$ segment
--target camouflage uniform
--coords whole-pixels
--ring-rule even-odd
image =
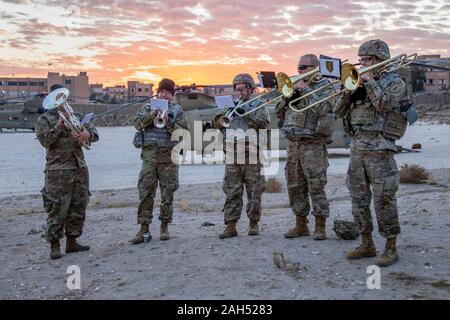
[[[184,111],[180,105],[173,105],[169,103],[169,120],[167,124],[164,128],[156,128],[153,123],[154,119],[150,105],[146,104],[137,113],[133,120],[135,128],[143,131],[143,143],[141,155],[142,163],[142,168],[139,177],[138,185],[139,195],[139,203],[137,220],[139,224],[148,224],[152,223],[154,200],[158,183],[161,189],[161,203],[159,220],[166,223],[172,223],[174,192],[179,188],[178,173],[178,164],[174,164],[171,157],[172,149],[179,141],[171,141],[171,135],[174,130],[179,129],[188,129],[188,123]]]
[[[372,193],[374,197],[374,206],[380,234],[386,238],[395,238],[400,232],[396,195],[399,185],[399,173],[394,156],[396,151],[395,140],[402,138],[407,125],[406,116],[400,111],[404,102],[408,101],[406,85],[402,78],[395,72],[380,75],[374,80],[367,82],[350,95],[341,96],[337,103],[336,112],[337,116],[344,118],[344,126],[347,133],[352,136],[350,160],[346,182],[352,199],[352,212],[356,223],[361,234],[370,234],[373,230],[370,205]],[[360,49],[359,55],[376,55],[383,60],[390,58],[387,46],[380,46],[379,40],[368,41],[369,48],[364,44]]]
[[[89,175],[82,148],[78,141],[74,139],[69,130],[63,125],[58,124],[59,115],[55,109],[44,113],[37,119],[36,128],[36,134],[42,146],[46,148],[45,186],[41,191],[43,196],[44,208],[48,214],[46,232],[46,238],[49,242],[61,239],[63,235],[64,228],[66,237],[77,237],[81,236],[85,219],[85,214],[89,199]],[[84,125],[91,135],[90,140],[92,142],[98,141],[99,137],[97,130],[91,123]],[[76,116],[81,119],[81,114]]]
[[[329,217],[329,205],[325,191],[327,180],[328,157],[326,144],[331,142],[332,129],[335,117],[332,111],[334,99],[330,99],[304,112],[299,113],[291,110],[288,106],[290,100],[283,100],[276,107],[278,117],[282,122],[281,131],[289,141],[285,171],[290,205],[295,215],[307,216],[310,211],[310,197],[312,206],[312,215],[317,216]],[[334,88],[330,87],[317,94],[312,94],[309,99],[300,100],[296,108],[302,108],[327,96],[334,92]],[[305,94],[328,83],[327,79],[320,79],[309,87],[300,91],[296,96]]]
[[[247,196],[247,205],[246,210],[248,218],[253,221],[259,221],[261,214],[261,205],[262,195],[265,189],[265,179],[261,172],[262,165],[258,156],[258,147],[251,143],[247,140],[245,144],[245,160],[243,164],[237,163],[236,144],[225,144],[225,148],[233,148],[233,150],[225,150],[226,154],[235,154],[234,164],[226,164],[223,184],[222,188],[226,196],[226,198],[223,210],[225,224],[231,221],[237,221],[241,216],[243,205],[243,192],[245,184]],[[224,136],[224,141],[226,141],[226,135],[232,130],[243,130],[254,129],[257,134],[259,129],[264,129],[268,128],[270,116],[264,107],[244,117],[234,116],[231,120],[230,127],[224,130],[217,121],[213,121],[213,128],[222,129]],[[258,99],[242,108],[248,111],[261,103]],[[216,119],[227,111],[223,111],[216,115]],[[256,159],[256,163],[251,163],[250,159]]]

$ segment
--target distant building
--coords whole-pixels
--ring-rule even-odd
[[[142,82],[136,81],[129,81],[127,82],[128,92],[128,99],[132,99],[149,97],[153,95],[153,84],[148,83],[148,84]]]
[[[47,83],[48,89],[55,84],[60,84],[70,90],[70,94],[69,101],[73,103],[86,103],[89,101],[90,91],[89,83],[89,79],[86,72],[81,72],[76,76],[67,76],[63,74],[61,75],[58,73],[48,72]]]
[[[111,103],[120,103],[124,101],[127,97],[127,90],[125,86],[123,85],[117,85],[113,87],[106,87],[104,91],[109,98],[108,97],[108,102]]]
[[[196,86],[197,90],[209,95],[215,96],[216,95],[226,95],[233,94],[234,90],[232,85],[206,85],[202,86]]]
[[[40,93],[47,92],[47,79],[43,78],[0,78],[0,99],[7,99],[12,101],[15,99],[22,101],[30,98]]]
[[[105,93],[104,92],[103,84],[98,84],[90,84],[90,100],[95,100],[99,101],[102,100]]]
[[[429,71],[425,73],[426,81],[424,85],[424,90],[427,92],[439,93],[439,92],[448,90],[449,89],[450,77],[450,71],[445,72],[443,71]]]
[[[426,68],[427,70],[425,73],[425,81],[423,85],[424,92],[438,93],[444,91],[449,90],[450,76],[450,70],[447,71],[440,69]],[[417,61],[428,64],[440,67],[448,68],[450,69],[450,58],[443,58],[439,55],[421,55],[423,56],[418,56]]]

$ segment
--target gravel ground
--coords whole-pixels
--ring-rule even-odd
[[[250,237],[246,235],[248,220],[244,215],[238,225],[239,237],[221,241],[217,236],[223,230],[223,215],[221,211],[223,196],[219,182],[200,185],[187,184],[182,186],[176,195],[174,222],[169,228],[173,238],[165,243],[159,240],[159,224],[156,218],[150,229],[154,238],[148,243],[133,246],[127,242],[137,231],[136,216],[137,194],[135,188],[94,192],[90,202],[84,234],[79,242],[91,244],[92,248],[89,252],[64,255],[62,259],[52,261],[48,258],[49,248],[43,237],[42,229],[46,216],[42,209],[41,198],[37,195],[0,198],[0,262],[2,266],[0,273],[0,299],[389,299],[450,299],[450,260],[448,240],[450,230],[449,207],[449,169],[432,170],[434,184],[402,185],[398,195],[402,231],[398,243],[400,262],[381,271],[381,289],[369,290],[367,286],[367,267],[375,262],[375,258],[353,261],[344,259],[345,252],[358,245],[360,240],[348,241],[337,239],[332,229],[332,219],[351,219],[350,199],[344,185],[344,175],[330,175],[327,190],[331,203],[331,217],[327,226],[328,241],[313,241],[311,236],[289,240],[282,236],[295,220],[288,206],[285,184],[281,193],[266,193],[263,198],[262,232],[259,236]],[[66,288],[67,267],[75,264],[81,268],[81,290],[70,290]],[[282,253],[287,267],[279,268],[274,265],[274,255]],[[383,249],[384,241],[375,231],[375,241],[379,253]],[[155,208],[156,217],[160,209]]]

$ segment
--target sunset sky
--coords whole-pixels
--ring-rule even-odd
[[[450,56],[450,2],[445,0],[425,1],[359,1],[355,0],[293,1],[275,0],[245,1],[192,1],[96,0],[86,1],[0,0],[0,76],[19,76],[46,77],[48,71],[75,74],[81,71],[87,71],[92,84],[98,82],[107,85],[124,84],[127,80],[140,80],[154,83],[165,77],[170,77],[180,84],[229,84],[236,73],[245,72],[255,75],[257,71],[266,70],[281,71],[295,75],[298,56],[308,53],[324,54],[356,62],[358,46],[365,40],[379,38],[387,41],[393,54],[403,53],[440,54],[446,57]]]

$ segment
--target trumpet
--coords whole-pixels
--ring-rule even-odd
[[[378,74],[390,73],[413,63],[417,57],[417,53],[410,54],[412,55],[402,54],[398,55],[389,59],[370,66],[357,69],[353,64],[347,63],[343,63],[341,69],[341,74],[340,78],[316,89],[298,98],[293,100],[289,103],[289,107],[296,112],[302,112],[312,108],[317,105],[331,99],[347,90],[352,91],[356,90],[361,84],[361,76],[362,74],[376,70]],[[295,103],[325,89],[329,86],[333,86],[340,82],[344,88],[326,97],[303,108],[299,109],[293,106]]]
[[[72,135],[77,135],[85,129],[78,118],[74,114],[73,109],[67,102],[69,95],[69,90],[65,88],[59,88],[49,93],[46,97],[43,102],[43,108],[47,110],[51,110],[56,109],[59,115],[63,120],[66,127],[68,128]],[[90,142],[86,141],[79,142],[85,149],[90,150],[91,148]],[[62,105],[63,110],[58,109]]]
[[[243,117],[270,104],[277,103],[283,99],[283,98],[288,99],[292,96],[295,91],[295,84],[300,81],[304,81],[306,80],[313,81],[313,79],[319,75],[319,67],[318,67],[308,72],[291,77],[284,73],[280,71],[276,76],[277,88],[270,90],[269,92],[263,93],[247,101],[240,106],[242,107],[245,105],[249,104],[263,97],[273,93],[274,91],[278,91],[281,95],[275,98],[269,100],[247,111],[238,112],[245,109],[236,110],[237,116]]]
[[[165,117],[167,113],[166,110],[161,110],[163,111],[158,111],[158,112],[155,117],[153,122],[155,127],[158,128],[163,128],[165,127],[167,123],[166,122]]]

